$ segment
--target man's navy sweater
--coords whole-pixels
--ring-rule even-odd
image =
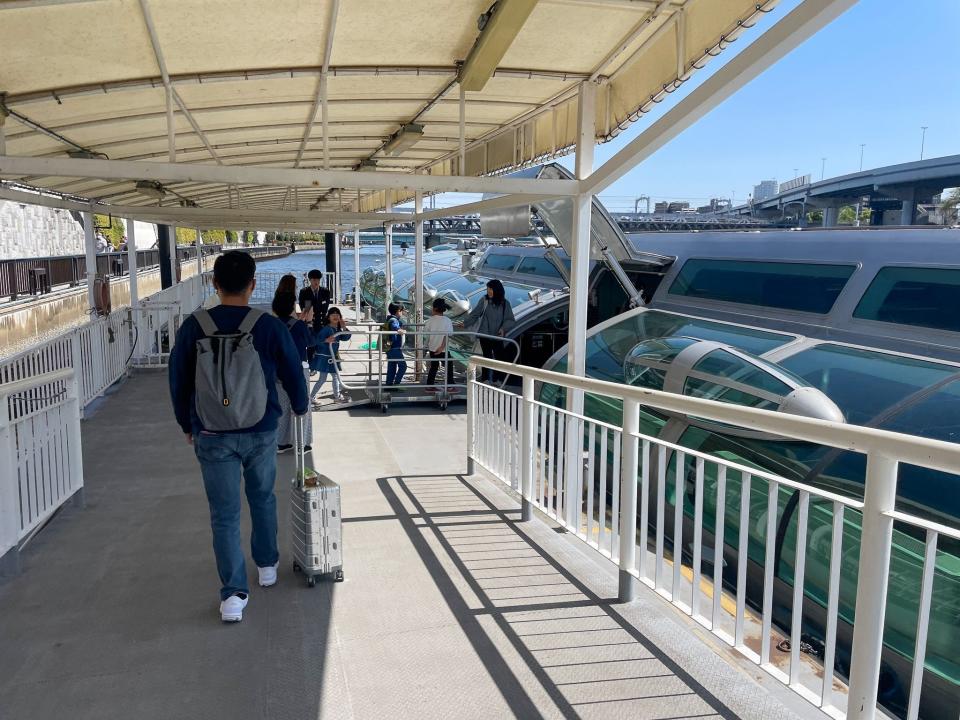
[[[282,412],[278,397],[277,380],[281,383],[289,396],[294,413],[302,414],[308,411],[308,395],[299,353],[290,332],[281,321],[271,315],[264,315],[255,323],[252,333],[254,347],[259,353],[267,386],[268,396],[266,411],[262,419],[252,427],[236,431],[241,433],[264,432],[277,429]],[[194,392],[196,357],[196,342],[205,336],[195,318],[191,316],[185,320],[178,333],[169,364],[169,382],[176,420],[185,433],[197,434],[204,430],[195,408]],[[220,305],[208,311],[221,332],[236,332],[248,311],[248,307]]]

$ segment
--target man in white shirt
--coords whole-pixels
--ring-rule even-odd
[[[430,358],[427,384],[433,386],[440,364],[445,362],[447,371],[447,385],[453,384],[453,364],[447,356],[448,335],[453,332],[453,326],[451,320],[443,314],[449,307],[442,298],[436,298],[432,305],[432,315],[426,322],[424,331],[427,335],[427,345]],[[432,387],[428,391],[436,392],[438,388]]]

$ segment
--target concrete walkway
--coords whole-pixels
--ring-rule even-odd
[[[288,565],[287,479],[292,473],[292,457],[281,456],[278,481],[282,557],[279,586],[254,590],[242,624],[221,625],[206,505],[195,459],[171,417],[163,374],[142,374],[125,382],[84,424],[86,508],[66,508],[22,553],[23,573],[0,587],[0,717],[9,720],[59,718],[194,718],[243,720],[247,718],[769,718],[824,717],[724,647],[647,589],[630,605],[616,604],[616,568],[587,554],[580,542],[558,533],[542,519],[521,525],[515,501],[484,477],[463,477],[465,426],[462,404],[443,414],[432,408],[398,408],[388,417],[368,408],[315,416],[314,465],[342,484],[347,581],[309,589]]]

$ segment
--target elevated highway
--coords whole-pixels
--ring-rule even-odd
[[[947,188],[960,186],[960,155],[947,156],[871,169],[794,187],[769,198],[734,207],[729,214],[770,219],[780,217],[791,212],[799,214],[802,226],[806,212],[815,209],[823,209],[825,227],[837,226],[840,207],[861,203],[868,204],[872,210],[871,225],[911,225],[917,223],[917,205],[932,202],[933,197]]]

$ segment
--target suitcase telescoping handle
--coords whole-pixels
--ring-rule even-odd
[[[299,489],[304,487],[306,464],[305,435],[306,415],[294,415],[294,448],[296,463],[296,470],[295,481]]]

